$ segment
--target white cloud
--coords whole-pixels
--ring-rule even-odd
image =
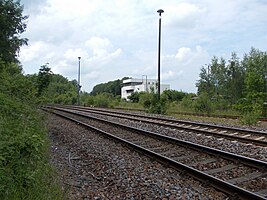
[[[97,79],[100,77],[100,73],[97,71],[93,71],[85,75],[86,80],[87,78],[90,79],[96,80]]]
[[[111,46],[111,45],[110,41],[106,38],[104,38],[94,37],[96,36],[92,37],[87,41],[86,41],[85,45],[89,47],[93,52],[93,56],[96,57],[103,57],[107,56],[108,52],[108,50]]]
[[[76,49],[68,49],[64,54],[64,58],[68,60],[75,60],[79,57],[82,57],[87,54],[80,48]]]
[[[42,41],[35,41],[37,42],[30,43],[29,46],[23,46],[21,50],[20,57],[21,62],[29,62],[40,58],[50,60],[54,55],[54,53],[50,50],[54,48],[54,46],[48,43],[46,43]]]
[[[191,53],[192,53],[190,48],[185,47],[181,47],[178,51],[176,55],[175,54],[175,58],[176,58],[180,61],[181,61],[189,57]]]
[[[85,42],[85,46],[92,52],[92,55],[89,51],[87,54],[87,58],[86,58],[89,63],[89,64],[94,65],[94,67],[98,65],[98,68],[105,64],[109,63],[112,59],[119,57],[122,53],[122,49],[121,48],[115,49],[108,38],[102,38],[93,36],[88,40]]]
[[[259,0],[216,0],[190,0],[184,1],[170,0],[166,1],[158,0],[108,0],[52,0],[40,1],[20,0],[24,4],[25,11],[29,12],[28,28],[23,36],[29,39],[29,46],[21,48],[20,60],[26,73],[37,73],[42,64],[49,62],[53,72],[62,74],[70,79],[76,79],[77,73],[78,56],[81,56],[83,90],[90,92],[95,83],[118,79],[124,76],[140,77],[145,74],[150,78],[157,78],[158,13],[156,11],[161,8],[165,11],[162,15],[162,77],[165,83],[171,83],[171,88],[187,91],[195,91],[195,83],[201,68],[205,63],[209,63],[212,56],[230,55],[232,51],[236,51],[240,58],[253,46],[262,50],[266,50],[267,39],[266,34],[267,12],[267,3]]]
[[[201,66],[209,62],[210,57],[206,50],[198,45],[193,48],[187,47],[183,47],[179,48],[175,54],[164,55],[162,62],[162,77],[165,82],[169,81],[173,88],[186,91],[195,92],[194,87],[200,71]]]
[[[65,1],[59,0],[48,0],[47,3],[47,7],[44,7],[48,14],[49,14],[59,18],[68,20],[69,19],[74,19],[82,17],[85,17],[96,10],[100,2],[101,1],[93,0],[75,0],[77,1],[69,0],[63,0]]]
[[[209,56],[207,51],[200,46],[198,45],[194,47],[196,48],[182,47],[180,47],[177,52],[176,54],[168,54],[163,56],[163,60],[164,60],[167,62],[172,62],[175,60],[180,64],[184,65],[192,63],[195,60],[203,58],[208,58]]]
[[[176,72],[172,70],[169,70],[162,73],[162,80],[168,82],[168,81],[176,79],[178,77],[184,73],[182,72],[184,71],[180,70]]]
[[[203,12],[197,5],[188,3],[181,3],[179,4],[175,3],[177,4],[167,6],[165,10],[166,12],[166,17],[164,16],[166,18],[165,21],[166,25],[169,25],[174,27],[175,28],[180,28],[178,29],[185,28],[190,28],[194,27],[197,22],[199,18],[199,15],[202,15],[202,11]]]

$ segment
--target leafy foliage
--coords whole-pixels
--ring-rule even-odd
[[[198,88],[198,94],[201,95],[205,93],[207,94],[207,101],[211,101],[216,108],[220,103],[220,110],[224,106],[226,107],[230,105],[242,112],[245,116],[254,113],[259,113],[259,116],[264,116],[265,111],[264,102],[267,102],[267,52],[262,52],[254,48],[252,48],[249,54],[244,54],[243,60],[239,60],[234,52],[227,64],[223,57],[218,62],[218,58],[214,57],[208,67],[201,67],[200,78],[196,85]]]
[[[18,35],[24,32],[26,25],[23,21],[28,18],[22,16],[23,8],[18,1],[14,2],[10,0],[4,0],[0,2],[0,77],[0,142],[0,199],[58,199],[62,198],[62,192],[56,180],[54,171],[50,165],[47,157],[48,143],[47,132],[43,123],[44,119],[37,110],[36,102],[38,102],[37,98],[38,90],[37,84],[34,84],[30,76],[24,76],[22,72],[22,68],[18,63],[16,56],[19,50],[20,46],[26,43],[27,39],[21,39]]]
[[[102,93],[97,95],[96,95],[94,99],[94,105],[98,107],[110,107],[113,96],[111,94],[107,93]]]
[[[128,97],[128,98],[131,102],[136,103],[138,103],[140,99],[140,96],[144,94],[144,92],[134,92],[129,96]]]
[[[118,79],[119,80],[110,81],[106,83],[96,84],[98,85],[94,86],[93,91],[92,89],[91,95],[94,96],[98,94],[105,93],[109,93],[113,95],[114,96],[121,95],[121,87],[122,81],[128,78],[129,77],[125,77],[120,80]]]
[[[37,111],[36,98],[37,90],[32,83],[29,78],[21,73],[21,68],[19,65],[12,63],[5,63],[0,60],[0,114],[0,139],[0,199],[40,199],[49,198],[54,199],[60,197],[61,191],[54,179],[54,175],[53,170],[49,164],[46,153],[47,153],[48,144],[46,130],[42,121],[44,121],[42,117]],[[47,190],[49,193],[47,196]]]
[[[171,90],[167,90],[163,91],[163,92],[162,96],[166,96],[165,97],[169,102],[180,101],[185,97],[186,93],[181,91]]]
[[[197,112],[210,114],[212,110],[212,104],[209,98],[208,99],[208,94],[206,93],[202,93],[202,94],[198,96],[197,100],[195,100],[194,105],[193,103],[195,111]]]
[[[49,103],[60,104],[75,104],[77,101],[77,81],[75,80],[70,81],[66,78],[61,75],[57,74],[53,74],[53,73],[50,68],[46,65],[42,66],[41,66],[38,74],[27,75],[26,77],[29,82],[31,82],[31,84],[35,91],[34,95],[39,104],[45,104]]]
[[[167,109],[168,107],[168,103],[167,99],[163,97],[158,100],[158,95],[154,93],[143,93],[140,97],[140,101],[143,106],[146,110],[146,111],[150,113],[161,114],[166,114]]]
[[[47,64],[42,66],[41,67],[38,74],[37,79],[38,95],[39,97],[43,92],[49,85],[51,81],[51,77],[52,73],[51,68],[49,68]]]
[[[22,73],[22,69],[18,64],[10,63],[5,63],[0,57],[0,92],[10,96],[10,98],[17,99],[24,102],[33,103],[35,100],[36,89],[35,88],[31,81],[25,77]]]
[[[77,82],[75,81],[70,81],[66,78],[60,75],[56,74],[52,74],[50,84],[49,84],[44,92],[44,96],[47,97],[46,100],[46,102],[50,103],[63,104],[75,104],[77,101]]]
[[[23,16],[22,11],[23,13],[23,6],[20,5],[20,1],[5,0],[1,0],[0,3],[0,25],[1,29],[0,36],[0,57],[2,57],[2,60],[6,62],[18,62],[17,58],[17,54],[21,46],[27,44],[27,39],[23,38],[20,38],[20,34],[21,34],[25,31],[26,27],[26,25],[25,20],[29,17],[27,16]]]

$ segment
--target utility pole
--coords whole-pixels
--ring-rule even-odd
[[[161,38],[161,13],[165,12],[163,11],[165,10],[160,9],[157,11],[159,14],[159,35],[158,50],[158,100],[160,100],[160,54]]]

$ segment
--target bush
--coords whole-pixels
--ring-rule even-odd
[[[136,103],[138,103],[141,95],[143,95],[138,92],[133,92],[128,98],[131,102]]]
[[[48,141],[47,134],[39,114],[31,107],[16,101],[5,95],[0,92],[0,105],[1,103],[0,111],[1,115],[0,120],[0,139],[1,137],[0,146],[0,199],[41,199],[48,198],[52,199],[56,198],[60,198],[60,189],[56,182],[51,166],[49,164],[47,155]]]
[[[196,112],[206,113],[209,114],[211,113],[213,109],[212,108],[212,104],[207,94],[204,93],[200,95],[199,96],[195,101],[193,105],[194,105],[194,108]]]
[[[112,102],[113,96],[111,94],[107,93],[103,93],[96,95],[94,98],[94,105],[98,107],[101,107],[105,108],[110,107]]]
[[[242,124],[251,125],[257,125],[258,119],[261,116],[262,112],[262,107],[261,103],[255,103],[250,105],[242,104],[245,106],[241,107],[242,115],[241,119],[240,119]]]
[[[181,105],[186,108],[191,110],[193,108],[194,102],[192,99],[193,96],[188,94],[188,95],[185,96],[182,100]]]
[[[246,98],[242,99],[240,99],[234,106],[235,109],[239,110],[242,114],[242,116],[240,120],[242,124],[251,125],[256,125],[259,117],[260,118],[264,113],[263,110],[264,110],[264,106],[263,102],[259,100],[260,101],[255,100],[254,102],[251,100],[249,100]]]
[[[140,96],[140,101],[145,109],[146,111],[146,112],[158,114],[166,114],[167,108],[168,108],[168,104],[167,99],[163,97],[158,100],[157,94],[151,93],[145,93]]]
[[[245,113],[245,115],[244,113],[240,119],[241,124],[252,126],[250,125],[257,125],[258,120],[259,116],[257,113]]]

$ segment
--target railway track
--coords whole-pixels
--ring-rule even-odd
[[[257,145],[267,147],[267,131],[260,131],[230,127],[228,127],[196,122],[191,122],[183,120],[173,119],[165,119],[154,116],[150,116],[134,113],[127,113],[110,110],[91,108],[85,107],[87,108],[75,106],[63,106],[67,108],[74,110],[93,113],[107,116],[145,122],[143,123],[148,123],[176,129],[193,132],[197,134],[202,134],[215,137],[229,139],[227,140],[239,141],[245,143]]]
[[[157,159],[163,163],[173,167],[185,173],[189,174],[195,178],[212,186],[234,197],[241,199],[266,199],[267,195],[267,162],[257,160],[215,149],[170,137],[120,124],[94,117],[87,113],[75,110],[71,110],[66,108],[50,108],[50,111],[56,114],[71,120],[88,128],[93,129],[121,142],[125,143],[136,150],[144,153]]]
[[[221,118],[230,119],[239,119],[243,116],[239,115],[227,115],[211,114],[199,113],[183,112],[170,111],[170,113],[180,115],[196,116],[205,117]],[[116,107],[115,109],[121,110],[130,111],[145,112],[145,109],[131,108]],[[261,117],[262,118],[258,118],[258,121],[267,122],[267,118]]]

